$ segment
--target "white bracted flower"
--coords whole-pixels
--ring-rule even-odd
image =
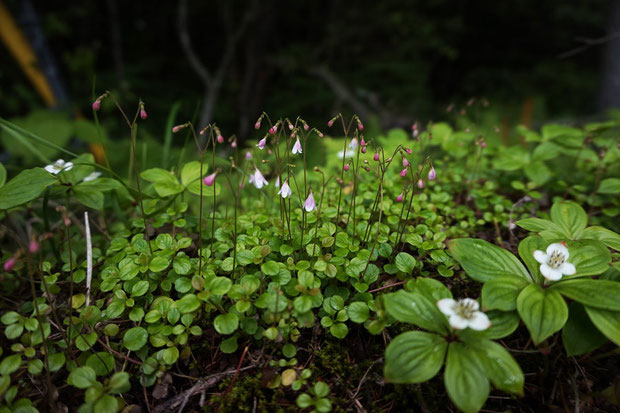
[[[84,182],[92,181],[96,180],[100,175],[101,177],[101,172],[94,171],[83,179]]]
[[[52,164],[45,166],[45,170],[50,173],[56,175],[63,171],[68,171],[73,168],[73,163],[71,162],[66,162],[62,159],[58,159],[57,161]]]
[[[437,304],[439,310],[449,318],[449,323],[452,328],[458,330],[464,329],[468,327],[474,330],[482,331],[487,329],[491,326],[491,322],[484,312],[478,311],[479,307],[479,303],[475,300],[468,298],[457,300],[450,298],[445,298],[438,301]]]
[[[557,281],[561,279],[563,275],[572,275],[576,273],[576,269],[575,266],[567,261],[569,257],[569,253],[568,249],[564,243],[552,243],[547,248],[545,253],[539,249],[533,252],[534,257],[540,264],[540,270],[545,279],[552,281]]]

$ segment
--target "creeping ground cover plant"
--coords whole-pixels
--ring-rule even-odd
[[[498,173],[497,161],[509,158],[498,131],[460,117],[457,130],[445,123],[414,124],[410,131],[395,129],[384,132],[354,116],[337,115],[321,125],[312,125],[301,117],[272,119],[263,112],[254,123],[254,136],[246,142],[225,134],[217,124],[200,125],[176,120],[178,107],[171,110],[162,144],[147,133],[148,106],[140,99],[131,113],[108,91],[92,102],[93,120],[79,123],[97,137],[105,132],[103,125],[122,125],[126,133],[86,153],[80,144],[61,146],[0,117],[1,132],[31,152],[26,164],[14,159],[0,165],[0,323],[0,413],[58,411],[98,412],[237,411],[453,411],[553,409],[571,405],[613,406],[613,376],[601,373],[600,364],[615,355],[620,344],[620,236],[613,231],[615,163],[579,164],[576,175],[598,170],[599,179],[564,187],[564,195],[531,170],[521,178]],[[607,145],[616,124],[610,121],[602,132],[585,126],[579,135],[591,133],[596,145],[605,144],[614,157],[618,148]],[[574,203],[587,194],[588,202]]]

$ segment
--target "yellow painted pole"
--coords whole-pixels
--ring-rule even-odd
[[[0,37],[32,84],[47,105],[51,107],[56,105],[56,99],[50,86],[44,74],[39,67],[36,56],[25,36],[16,24],[10,13],[1,0],[0,1]]]

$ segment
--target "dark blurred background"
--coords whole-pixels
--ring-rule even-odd
[[[509,125],[524,123],[535,126],[539,121],[601,117],[606,109],[618,105],[620,86],[620,1],[588,0],[566,2],[533,0],[499,1],[434,0],[416,1],[312,1],[238,0],[211,2],[184,0],[160,2],[107,0],[79,2],[4,0],[2,6],[26,35],[55,93],[59,108],[92,119],[91,99],[108,89],[114,92],[122,103],[133,107],[138,98],[144,99],[150,120],[145,126],[154,136],[163,133],[172,104],[180,102],[179,120],[194,119],[199,126],[215,120],[227,135],[248,136],[258,115],[264,110],[274,118],[301,115],[312,123],[323,125],[334,113],[356,113],[383,129],[410,126],[414,121],[443,120],[451,116],[445,109],[452,104],[461,105],[472,97],[485,97],[494,120]],[[0,117],[21,118],[46,106],[4,42],[0,47]],[[103,118],[113,130],[120,122]]]

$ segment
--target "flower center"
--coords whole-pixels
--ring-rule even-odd
[[[551,254],[548,259],[547,265],[548,264],[551,268],[558,269],[566,260],[566,258],[564,254],[563,255],[560,251],[554,250]]]
[[[475,309],[472,303],[464,302],[460,301],[456,303],[455,310],[456,314],[460,317],[466,319],[470,319],[473,315],[476,310]]]

